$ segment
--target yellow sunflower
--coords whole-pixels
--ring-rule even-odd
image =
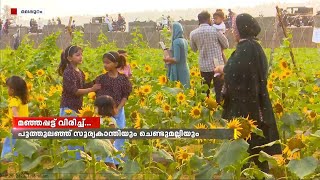
[[[147,95],[151,93],[152,91],[152,86],[150,85],[145,85],[141,87],[141,89],[144,95]]]
[[[83,107],[80,111],[79,109],[79,113],[78,116],[81,117],[93,117],[94,115],[94,109],[92,107],[86,106],[87,107]]]
[[[315,102],[314,98],[309,98],[309,102],[312,104],[314,104],[314,100]]]
[[[208,109],[212,111],[215,110],[216,110],[217,106],[218,108],[218,103],[215,101],[217,100],[215,100],[211,97],[207,97],[205,100],[205,104]]]
[[[178,88],[182,88],[183,86],[180,81],[176,81],[176,87]]]
[[[61,85],[57,85],[56,88],[57,91],[62,92],[63,89]]]
[[[158,80],[160,85],[165,85],[166,84],[168,80],[166,76],[162,75],[163,76],[159,76]]]
[[[105,74],[108,72],[107,70],[103,69],[102,73]]]
[[[196,81],[192,79],[190,82],[191,87],[194,87],[196,83]]]
[[[193,70],[190,70],[190,76],[195,77],[197,74],[197,72]]]
[[[316,112],[312,111],[308,113],[308,119],[311,121],[309,122],[314,122],[314,121],[318,116]]]
[[[161,149],[164,147],[161,143],[161,140],[159,139],[154,140],[155,142],[155,146],[156,148]]]
[[[34,77],[32,73],[28,71],[26,71],[26,74],[28,78],[33,79]]]
[[[177,147],[177,149],[175,155],[177,160],[181,161],[182,164],[186,162],[190,159],[191,155],[191,153],[188,153],[188,152],[187,148],[183,148]]]
[[[241,125],[239,121],[240,120],[234,119],[232,120],[227,123],[227,127],[230,129],[234,129],[235,133],[234,131],[234,139],[237,139],[241,137],[240,129],[241,131],[242,129]]]
[[[189,95],[191,98],[195,96],[195,92],[194,89],[190,89],[189,94]]]
[[[45,97],[42,95],[38,95],[36,98],[36,100],[40,103],[44,102],[45,101]]]
[[[140,113],[138,111],[134,111],[130,114],[130,118],[133,120],[134,120],[140,117]]]
[[[302,112],[306,115],[310,114],[309,113],[307,106],[306,108],[305,106],[302,110]]]
[[[140,129],[142,125],[140,116],[138,116],[135,120],[134,125],[135,130],[136,129]]]
[[[162,93],[160,92],[159,91],[156,95],[156,99],[155,97],[156,101],[156,104],[162,104],[162,103],[164,99],[164,97]]]
[[[30,82],[27,82],[27,87],[28,91],[31,91],[33,86],[34,85]]]
[[[152,69],[151,66],[147,65],[145,65],[145,71],[148,73],[150,73]]]
[[[296,136],[291,138],[287,143],[285,149],[283,150],[283,154],[285,154],[287,158],[287,159],[291,160],[292,159],[299,159],[300,157],[300,153],[301,149],[302,149],[306,146],[303,141],[304,141],[304,137],[301,133],[301,135],[296,135]]]
[[[238,131],[242,134],[241,135],[240,137],[246,140],[251,139],[251,134],[254,129],[258,127],[255,125],[255,121],[249,119],[249,115],[247,118],[245,118],[241,117],[236,119],[239,120],[241,129]]]
[[[47,108],[47,107],[46,103],[41,103],[40,108],[39,106],[40,110],[42,110]]]
[[[144,93],[142,88],[138,88],[134,90],[135,95],[139,97],[144,97]]]
[[[281,117],[283,115],[284,109],[283,105],[279,102],[279,101],[275,103],[274,106],[275,113],[279,116],[277,117]]]
[[[275,72],[274,72],[270,74],[270,78],[273,80],[275,80],[278,76],[279,75]]]
[[[273,82],[272,81],[268,81],[267,86],[269,92],[271,92],[273,89]]]
[[[177,97],[177,101],[180,105],[181,104],[185,103],[186,99],[186,96],[181,92],[177,94],[176,99]]]
[[[65,112],[68,116],[69,115],[72,113],[72,110],[68,109],[66,109]]]
[[[171,106],[169,104],[165,103],[162,105],[162,108],[163,112],[167,114],[170,113],[171,109]]]
[[[146,98],[145,97],[141,97],[140,100],[140,106],[146,106]]]
[[[200,118],[202,109],[201,106],[198,105],[193,107],[192,108],[190,112],[191,113],[189,113],[192,118],[196,119]]]
[[[96,93],[95,92],[92,92],[88,93],[88,95],[89,99],[94,100],[95,100],[96,96]]]
[[[318,92],[320,90],[319,86],[315,85],[314,84],[313,90],[314,92]]]
[[[290,77],[292,75],[292,71],[288,69],[289,70],[285,70],[284,72],[286,76],[286,77]]]
[[[137,68],[137,63],[134,61],[130,63],[130,67],[134,68],[133,69]]]
[[[286,73],[287,72],[284,72],[280,74],[280,77],[279,75],[280,80],[283,80],[287,78],[288,77]]]
[[[282,154],[277,154],[272,156],[276,161],[278,166],[281,167],[285,165],[286,164],[286,160],[283,156]]]
[[[43,76],[45,72],[43,71],[45,70],[40,69],[38,70],[37,70],[36,74],[39,76]]]
[[[289,65],[285,59],[282,59],[279,64],[280,68],[283,70],[287,70],[289,67]]]
[[[197,128],[195,129],[207,129],[208,128],[205,124],[201,123],[199,123],[193,127]],[[205,140],[203,139],[197,139],[198,144],[199,143],[201,143]]]

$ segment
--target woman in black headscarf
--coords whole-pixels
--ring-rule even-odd
[[[282,153],[280,145],[274,145],[270,147],[262,149],[252,149],[253,147],[263,145],[279,139],[279,135],[272,107],[267,88],[267,71],[268,69],[266,56],[261,46],[257,41],[256,36],[260,33],[261,29],[257,21],[250,14],[241,14],[233,18],[233,33],[235,38],[238,43],[236,49],[232,54],[225,66],[216,68],[216,71],[224,73],[225,86],[223,94],[224,94],[224,110],[222,116],[225,119],[230,120],[237,117],[248,117],[256,121],[258,126],[263,132],[265,138],[252,133],[252,139],[247,141],[250,145],[249,150],[250,154],[257,154],[262,150],[271,155]],[[268,162],[260,163],[257,158],[253,158],[254,162],[262,171],[269,172]]]

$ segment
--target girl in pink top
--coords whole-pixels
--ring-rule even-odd
[[[118,68],[118,72],[124,74],[129,78],[133,77],[132,76],[132,74],[130,66],[126,61],[127,53],[125,50],[118,50],[118,52],[120,55],[121,57],[122,55],[121,59],[120,64],[121,62],[120,68]]]

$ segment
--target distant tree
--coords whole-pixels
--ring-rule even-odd
[[[2,11],[1,15],[2,14],[1,18],[5,20],[6,19],[14,20],[14,22],[17,18],[17,15],[11,15],[11,7],[7,5],[4,5],[3,9],[2,7]]]

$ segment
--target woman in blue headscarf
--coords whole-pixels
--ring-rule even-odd
[[[183,38],[183,29],[181,24],[177,22],[174,22],[172,27],[173,31],[172,36],[172,43],[171,47],[172,57],[165,58],[164,60],[168,65],[168,70],[167,75],[170,81],[180,81],[182,85],[186,88],[190,88],[190,78],[189,67],[187,61],[188,45],[187,40]]]

